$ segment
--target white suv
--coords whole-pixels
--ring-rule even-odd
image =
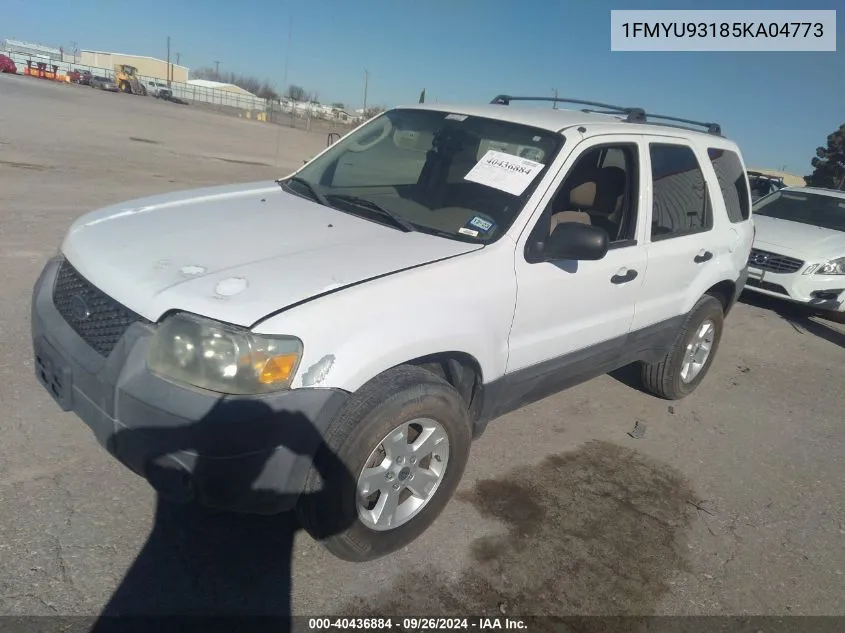
[[[652,121],[642,110],[570,100],[590,111],[517,107],[504,95],[490,104],[455,107],[428,104],[392,109],[354,130],[285,179],[156,196],[93,211],[71,225],[59,255],[48,263],[33,289],[32,330],[38,379],[65,411],[74,411],[116,458],[147,480],[165,498],[233,511],[268,513],[295,508],[304,527],[340,558],[362,562],[382,556],[412,541],[429,526],[456,490],[469,456],[471,443],[494,418],[569,386],[631,363],[642,364],[645,387],[665,399],[683,398],[699,385],[713,361],[726,316],[744,285],[753,231],[746,169],[738,147],[710,123],[706,132]]]
[[[845,321],[845,191],[806,187],[785,187],[761,199],[754,205],[755,224],[757,231],[749,261],[748,290],[797,303],[822,312],[836,321]]]
[[[168,99],[172,97],[172,91],[167,84],[153,79],[149,79],[141,83],[145,88],[148,95],[157,98],[163,98]]]

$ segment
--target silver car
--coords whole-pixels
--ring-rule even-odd
[[[109,78],[101,76],[93,76],[90,81],[90,85],[92,88],[104,90],[114,92],[118,92],[118,88],[114,81]]]

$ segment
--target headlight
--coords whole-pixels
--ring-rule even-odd
[[[834,259],[821,265],[815,270],[815,274],[832,275],[845,275],[845,257]]]
[[[302,356],[302,343],[296,337],[259,335],[244,329],[188,314],[180,314],[168,318],[158,327],[149,347],[147,363],[151,371],[165,378],[221,393],[238,395],[257,394],[288,388]]]

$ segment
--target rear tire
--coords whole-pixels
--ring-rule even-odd
[[[420,367],[405,365],[391,369],[368,382],[351,397],[325,433],[325,447],[337,456],[334,460],[317,455],[319,466],[312,465],[303,494],[297,506],[297,515],[303,528],[333,554],[343,560],[357,562],[371,561],[391,553],[411,543],[431,525],[452,497],[463,475],[469,456],[471,441],[471,425],[465,401],[448,382]],[[379,512],[380,503],[386,505],[392,500],[399,504],[392,513]],[[418,422],[427,425],[417,438],[412,434]],[[372,483],[368,487],[363,483],[365,467]],[[408,447],[419,447],[419,453],[404,452]],[[379,525],[375,517],[377,513],[385,517]],[[399,428],[407,430],[407,435],[398,436]],[[431,477],[439,471],[437,483]],[[385,457],[375,453],[383,448]]]
[[[646,390],[659,397],[670,400],[682,399],[694,391],[707,374],[717,352],[723,330],[724,310],[720,301],[713,296],[705,295],[696,304],[690,312],[669,352],[659,362],[642,364],[642,381]]]

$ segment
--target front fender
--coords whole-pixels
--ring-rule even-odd
[[[303,341],[304,353],[291,387],[325,387],[354,392],[370,379],[389,368],[420,357],[445,352],[461,352],[476,358],[486,383],[503,375],[507,360],[508,337],[516,298],[516,285],[512,262],[512,249],[486,249],[350,287],[292,308],[264,321],[253,329],[258,333],[295,335]]]

